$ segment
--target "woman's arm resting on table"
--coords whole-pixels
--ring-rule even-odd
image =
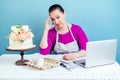
[[[86,51],[84,50],[80,50],[80,51],[73,53],[64,54],[63,59],[68,60],[72,60],[82,57],[86,56]]]

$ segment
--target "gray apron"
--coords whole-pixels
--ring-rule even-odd
[[[54,47],[54,52],[60,54],[74,52],[76,52],[80,50],[76,40],[75,39],[70,28],[68,26],[68,30],[69,30],[72,37],[74,41],[67,44],[65,44],[58,42],[59,36],[58,37],[58,33],[57,31],[56,38],[56,43]]]

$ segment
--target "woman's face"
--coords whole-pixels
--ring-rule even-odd
[[[55,25],[55,26],[60,28],[64,26],[66,24],[65,17],[66,16],[64,12],[63,14],[59,9],[57,9],[55,10],[50,13],[50,17],[53,25]]]

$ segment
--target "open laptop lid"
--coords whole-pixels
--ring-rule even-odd
[[[106,40],[96,41],[88,42],[87,44],[86,55],[86,59],[81,62],[81,59],[80,61],[76,60],[78,61],[74,61],[75,63],[84,67],[90,67],[103,65],[108,64],[114,63],[116,59],[116,54],[117,44],[117,40],[115,39],[111,39],[113,40]]]

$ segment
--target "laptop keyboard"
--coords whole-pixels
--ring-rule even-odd
[[[85,65],[85,59],[83,60],[76,60],[72,62],[76,64],[78,65],[82,65],[80,64]]]
[[[81,62],[82,65],[85,65],[85,62]]]

